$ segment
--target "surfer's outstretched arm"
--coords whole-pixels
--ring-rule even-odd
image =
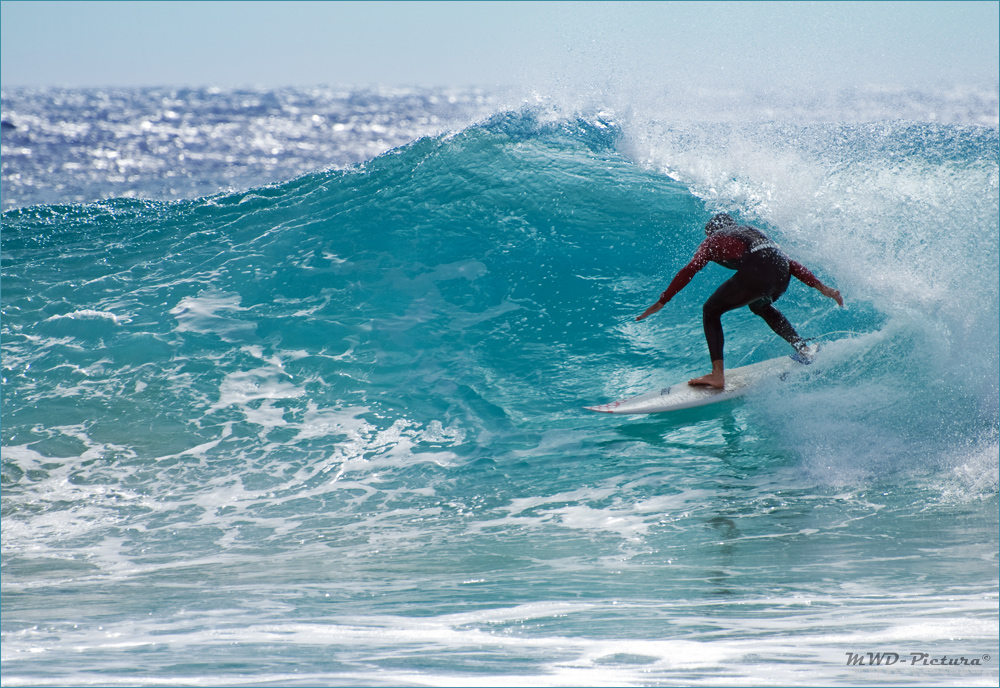
[[[821,284],[820,286],[816,287],[822,294],[836,301],[842,309],[844,306],[843,299],[839,291],[830,287]]]
[[[710,240],[706,240],[699,248],[690,262],[675,275],[667,290],[662,293],[658,301],[649,307],[642,315],[638,316],[635,320],[640,321],[657,312],[691,281],[695,274],[703,268],[709,261],[712,252],[706,246],[711,246]]]
[[[810,271],[805,266],[798,262],[793,260],[789,260],[791,274],[808,286],[815,288],[824,295],[836,301],[840,307],[843,307],[843,300],[839,291],[825,285]]]
[[[665,304],[658,301],[653,304],[647,308],[645,312],[636,318],[636,321],[640,321],[662,309]]]

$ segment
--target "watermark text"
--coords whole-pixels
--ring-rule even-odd
[[[991,660],[991,655],[987,654],[973,656],[938,654],[923,652],[900,653],[896,652],[866,652],[862,653],[846,652],[847,658],[846,662],[847,666],[867,667],[872,666],[879,666],[883,667],[896,665],[905,666],[965,667],[983,667],[988,665]]]

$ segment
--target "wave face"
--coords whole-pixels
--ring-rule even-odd
[[[996,653],[998,346],[998,185],[996,128],[923,124],[685,125],[527,110],[502,113],[456,133],[426,137],[349,169],[318,172],[249,191],[167,202],[126,199],[10,210],[3,215],[3,613],[5,682],[230,684],[250,681],[369,684],[472,682],[503,675],[512,682],[557,685],[705,682],[894,682],[898,677],[845,664],[845,653],[916,650],[971,658]],[[846,310],[795,282],[779,304],[804,336],[820,338],[826,353],[801,380],[765,388],[743,401],[665,416],[624,419],[588,414],[580,408],[681,380],[708,368],[699,307],[728,273],[710,265],[654,319],[633,321],[693,253],[707,217],[724,209],[762,228],[847,298]],[[736,366],[788,353],[757,317],[742,311],[726,315],[727,361]],[[996,664],[958,670],[906,668],[908,681],[989,681]]]

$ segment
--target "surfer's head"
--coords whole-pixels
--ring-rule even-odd
[[[705,228],[705,233],[709,236],[714,233],[727,227],[736,226],[736,222],[731,216],[726,213],[719,213],[712,217],[706,225]]]

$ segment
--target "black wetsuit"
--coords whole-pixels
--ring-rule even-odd
[[[702,243],[691,262],[681,270],[661,297],[661,303],[667,303],[710,260],[737,271],[735,275],[722,284],[708,299],[703,306],[703,323],[711,360],[723,360],[724,335],[720,320],[723,313],[745,306],[764,320],[774,332],[798,349],[804,343],[789,321],[773,304],[786,290],[793,275],[811,287],[819,284],[819,280],[802,264],[788,259],[781,250],[760,231],[751,227],[734,225],[714,232]]]

